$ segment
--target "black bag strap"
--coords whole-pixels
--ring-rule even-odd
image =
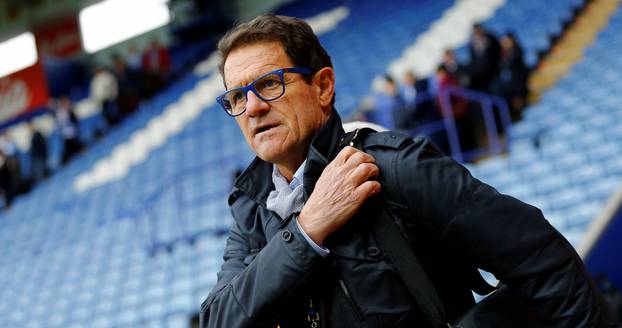
[[[405,236],[388,211],[384,197],[380,195],[378,202],[380,213],[372,222],[372,229],[380,246],[391,260],[410,293],[419,307],[434,327],[452,327],[448,322],[443,304],[431,281],[418,260]],[[359,128],[346,134],[341,141],[339,149],[350,146],[363,150],[362,142],[368,135],[378,132],[370,128]],[[471,274],[470,280],[474,290],[481,295],[486,295],[498,289],[488,284],[475,269]]]
[[[384,196],[379,196],[377,206],[380,210],[379,215],[372,220],[372,229],[381,248],[391,260],[410,293],[421,310],[434,327],[451,327],[447,320],[444,306],[435,288],[416,256],[411,246],[388,210]],[[339,149],[350,146],[363,150],[363,141],[368,135],[378,132],[370,128],[359,128],[346,134],[340,142]],[[488,294],[496,289],[485,281],[478,272],[474,271],[471,280],[479,294]]]
[[[376,238],[382,249],[391,260],[409,291],[414,298],[416,303],[434,327],[452,327],[447,321],[444,307],[433,285],[414,253],[410,245],[388,212],[386,206],[379,206],[380,210],[379,216],[372,220],[372,228]]]
[[[391,260],[399,274],[418,306],[434,327],[450,327],[446,320],[446,316],[444,307],[434,287],[414,253],[410,245],[394,221],[387,209],[383,196],[379,196],[378,201],[380,212],[378,216],[372,220],[372,229],[376,238],[382,249]],[[339,149],[349,145],[360,149],[362,140],[368,135],[377,131],[369,128],[362,128],[347,133],[341,141]]]

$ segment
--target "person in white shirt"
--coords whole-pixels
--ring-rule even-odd
[[[115,125],[119,120],[118,110],[116,106],[116,100],[118,92],[118,84],[114,75],[100,66],[96,67],[94,76],[90,84],[90,98],[96,101],[102,110],[105,118],[109,125]]]

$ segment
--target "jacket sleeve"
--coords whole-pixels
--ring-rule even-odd
[[[277,232],[262,249],[252,249],[247,235],[237,223],[230,232],[225,249],[223,264],[217,278],[217,283],[201,307],[200,320],[200,327],[262,327],[266,326],[277,327],[278,304],[299,287],[305,280],[310,270],[322,257],[315,252],[304,238],[297,226],[295,220],[290,220],[287,225]]]
[[[428,228],[440,238],[442,245],[462,256],[484,270],[491,272],[500,280],[511,288],[518,291],[534,304],[541,319],[552,327],[606,327],[609,321],[608,312],[603,300],[579,256],[565,238],[546,221],[540,210],[509,196],[498,193],[495,189],[472,177],[466,168],[447,157],[440,156],[425,141],[412,144],[398,154],[395,163],[396,181],[401,184],[398,188],[409,208]]]

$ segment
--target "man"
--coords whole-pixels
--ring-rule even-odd
[[[30,154],[31,164],[31,176],[34,183],[38,182],[42,180],[48,175],[48,169],[47,165],[48,157],[48,153],[47,142],[45,137],[41,131],[36,127],[34,121],[30,121],[28,124],[29,129],[31,133]]]
[[[465,87],[469,85],[469,77],[466,71],[466,68],[457,61],[454,51],[449,49],[444,51],[441,65],[445,68],[451,77],[457,81],[460,85]]]
[[[528,78],[529,74],[528,69],[523,59],[523,50],[513,33],[509,32],[500,38],[501,51],[500,70],[498,75],[494,81],[492,91],[506,100],[510,107],[511,113],[513,118],[519,118],[521,111],[525,104],[528,93]]]
[[[167,47],[160,43],[159,39],[153,39],[148,47],[143,53],[141,62],[143,74],[145,75],[146,83],[145,87],[147,95],[147,97],[151,97],[158,91],[164,87],[169,77],[172,63],[170,53]]]
[[[330,58],[307,23],[291,17],[262,15],[229,31],[218,44],[222,59],[220,69],[227,91],[217,100],[235,120],[257,157],[239,177],[229,201],[235,221],[230,233],[218,282],[201,307],[201,327],[429,327],[429,323],[371,232],[370,225],[375,211],[368,200],[379,194],[411,237],[413,249],[432,281],[443,302],[449,321],[453,321],[474,304],[471,284],[475,266],[493,272],[505,283],[525,296],[536,306],[542,319],[557,327],[599,327],[605,324],[605,310],[592,282],[579,258],[565,239],[544,220],[539,210],[510,197],[499,194],[492,188],[471,177],[467,170],[449,158],[441,156],[423,139],[414,140],[393,132],[375,133],[364,140],[364,152],[352,147],[339,148],[344,132],[334,107],[334,73]]]
[[[499,63],[501,56],[501,48],[495,35],[485,30],[483,26],[476,24],[473,27],[473,34],[469,46],[470,59],[469,68],[469,72],[470,88],[478,91],[487,92],[489,91],[490,84],[497,75],[499,68]]]
[[[407,110],[403,99],[399,91],[397,84],[391,76],[387,75],[382,78],[382,88],[374,94],[374,110],[368,113],[368,120],[392,130],[398,129],[405,130],[409,128],[412,120],[412,110]]]
[[[63,149],[61,161],[63,165],[67,164],[71,158],[82,150],[83,145],[79,138],[80,134],[80,128],[77,116],[75,115],[71,99],[67,96],[61,96],[58,100],[56,104],[55,114],[58,127],[61,136],[63,140]]]
[[[116,103],[118,92],[118,83],[116,78],[112,73],[100,66],[96,66],[93,77],[90,83],[90,98],[96,102],[101,109],[108,126],[116,125],[120,119]]]

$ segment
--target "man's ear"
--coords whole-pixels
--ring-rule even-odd
[[[332,106],[331,104],[334,96],[334,87],[335,81],[334,70],[330,67],[325,67],[320,70],[316,72],[314,79],[315,84],[319,89],[319,98],[320,104],[322,108],[330,110]]]

